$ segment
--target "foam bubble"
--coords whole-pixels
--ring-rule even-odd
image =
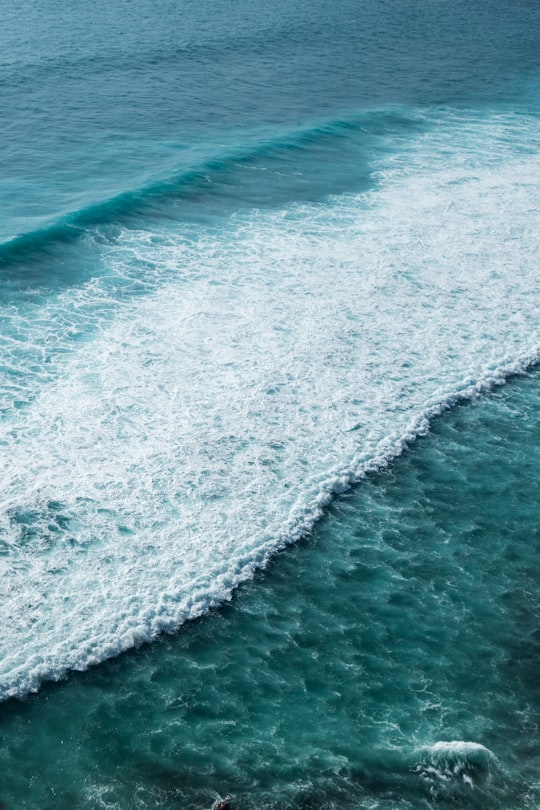
[[[459,397],[474,395],[538,360],[537,310],[538,198],[539,154],[522,146],[533,137],[523,120],[464,121],[459,115],[420,139],[385,169],[377,192],[333,198],[324,204],[245,214],[203,229],[192,226],[123,232],[115,245],[103,252],[104,272],[84,285],[4,311],[3,422],[1,428],[1,622],[10,629],[1,639],[0,696],[19,695],[72,668],[81,669],[181,624],[223,600],[275,550],[309,529],[334,494],[393,458],[429,426],[429,418]]]

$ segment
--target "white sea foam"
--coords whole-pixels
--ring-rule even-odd
[[[251,212],[203,232],[193,229],[126,232],[104,258],[110,272],[82,287],[4,313],[3,423],[1,429],[1,617],[0,696],[19,695],[73,668],[83,668],[181,624],[223,600],[275,550],[308,530],[332,495],[393,458],[428,425],[431,417],[456,399],[484,390],[538,360],[537,299],[539,154],[524,123],[502,118],[482,123],[451,117],[384,168],[378,191],[275,212]],[[141,286],[145,295],[115,295],[111,278]]]
[[[458,755],[466,756],[472,753],[473,754],[481,753],[489,757],[493,757],[493,753],[483,745],[479,743],[467,741],[439,741],[434,744],[422,750],[426,750],[437,756]]]
[[[419,748],[414,753],[414,757],[417,761],[413,769],[419,775],[430,782],[442,785],[450,785],[455,784],[472,789],[486,780],[489,776],[490,770],[496,763],[496,757],[488,748],[479,743],[467,741],[440,741],[432,745]]]

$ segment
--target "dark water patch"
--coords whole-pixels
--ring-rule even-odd
[[[72,535],[76,521],[66,505],[55,501],[49,501],[40,507],[28,507],[10,508],[5,512],[11,529],[11,536],[10,541],[26,554],[34,555],[48,552],[53,547],[61,543],[77,544]],[[3,534],[0,530],[0,542]]]

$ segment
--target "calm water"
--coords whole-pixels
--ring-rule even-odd
[[[539,805],[538,761],[537,510],[539,377],[538,284],[540,6],[529,2],[317,2],[235,3],[210,2],[18,3],[1,2],[0,121],[0,345],[0,640],[0,797],[8,808],[209,807],[218,795],[231,794],[235,807],[534,808]]]

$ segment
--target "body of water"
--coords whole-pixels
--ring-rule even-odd
[[[0,65],[0,467],[0,798],[7,808],[202,808],[228,793],[239,808],[537,808],[539,795],[537,575],[538,379],[539,140],[540,8],[532,2],[417,0],[245,3],[139,0],[69,3],[3,2]]]

